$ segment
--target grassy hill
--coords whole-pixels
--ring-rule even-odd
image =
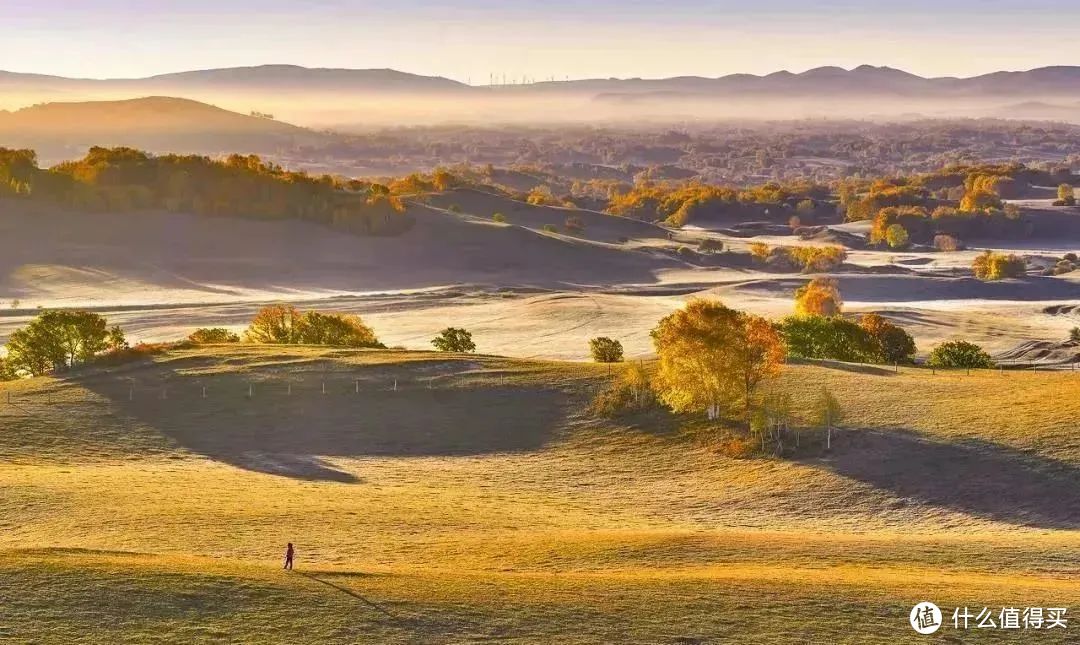
[[[160,96],[153,96],[128,100],[43,103],[11,112],[0,111],[0,134],[6,146],[36,149],[43,158],[63,157],[73,150],[90,146],[129,146],[154,152],[203,153],[208,151],[231,152],[273,152],[300,142],[313,143],[322,137],[313,131],[269,119],[241,114],[189,99]]]
[[[141,363],[0,385],[0,607],[0,634],[16,642],[294,642],[299,638],[324,642],[568,642],[881,643],[916,642],[906,617],[915,602],[930,599],[942,606],[1077,606],[1080,553],[1080,446],[1075,435],[1080,409],[1080,378],[1070,373],[949,374],[803,365],[789,366],[780,386],[803,401],[826,382],[849,412],[831,453],[794,460],[725,458],[699,425],[661,416],[613,422],[591,416],[587,402],[609,377],[606,366],[429,353],[293,347],[230,346],[172,351]],[[281,572],[279,557],[286,540],[298,545],[297,571]],[[953,631],[964,642],[1000,642],[1003,632]],[[1039,642],[1066,643],[1067,631],[1039,633]]]

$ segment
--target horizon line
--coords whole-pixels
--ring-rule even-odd
[[[863,69],[884,70],[897,72],[925,80],[969,80],[1000,73],[1025,73],[1049,69],[1080,69],[1080,65],[1061,64],[1045,65],[1024,69],[998,69],[968,76],[947,75],[935,76],[924,76],[893,66],[864,63],[850,68],[839,65],[821,65],[795,71],[786,68],[763,74],[756,74],[748,72],[733,72],[717,76],[706,76],[695,74],[679,74],[668,76],[647,77],[635,76],[599,76],[556,79],[536,79],[527,74],[515,75],[492,73],[491,78],[507,78],[515,83],[497,83],[493,85],[530,85],[600,81],[660,81],[681,79],[719,80],[738,76],[759,78],[763,79],[781,74],[800,75],[822,70],[839,70],[850,73]],[[161,72],[145,76],[107,77],[83,77],[28,71],[17,71],[13,69],[0,69],[0,74],[43,77],[61,80],[99,82],[143,81],[178,75],[233,70],[250,70],[270,68],[285,68],[312,71],[356,72],[390,72],[422,78],[441,79],[472,87],[486,87],[490,85],[467,82],[449,76],[416,73],[390,67],[314,67],[290,63],[262,63],[255,65],[240,65],[189,69]],[[515,82],[524,79],[531,79],[526,82]]]

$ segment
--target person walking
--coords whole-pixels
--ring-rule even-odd
[[[289,542],[286,549],[285,557],[284,570],[292,570],[293,566],[293,562],[295,550],[293,544]]]

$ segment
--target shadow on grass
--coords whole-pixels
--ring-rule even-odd
[[[831,360],[819,359],[808,359],[790,358],[788,363],[792,364],[811,365],[827,369],[831,369],[853,373],[881,376],[897,376],[896,368],[889,366],[876,365],[857,363],[850,363]]]
[[[334,465],[332,459],[371,456],[454,456],[533,451],[545,446],[570,413],[570,396],[555,389],[504,384],[478,385],[455,381],[454,375],[440,374],[436,380],[425,373],[402,373],[401,379],[388,379],[380,366],[350,366],[349,372],[277,374],[269,381],[266,374],[227,373],[208,377],[184,375],[160,363],[121,374],[91,374],[70,379],[106,399],[115,411],[150,427],[183,449],[248,470],[306,480],[359,483],[358,477]]]
[[[1034,455],[989,442],[948,443],[932,440],[907,430],[887,431],[847,431],[834,438],[834,450],[827,459],[806,462],[908,499],[992,520],[1018,525],[1050,529],[1080,529],[1080,468],[1060,461]]]
[[[341,586],[310,573],[299,571],[294,571],[295,574],[303,576],[309,579],[334,589],[352,597],[385,616],[395,621],[399,621],[408,620],[393,613],[381,606],[373,602],[361,595],[345,587]]]

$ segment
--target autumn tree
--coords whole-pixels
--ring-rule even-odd
[[[607,337],[597,337],[589,340],[590,352],[594,361],[602,363],[614,363],[622,361],[624,354],[621,342]]]
[[[282,304],[268,305],[260,310],[253,319],[245,333],[246,340],[257,343],[278,344],[287,344],[299,342],[299,328],[302,315],[294,306]]]
[[[843,301],[840,294],[838,281],[833,278],[819,277],[813,279],[795,292],[795,309],[797,315],[835,316],[841,313]]]
[[[1027,269],[1026,262],[1023,258],[1013,254],[1004,254],[988,250],[974,258],[972,268],[975,276],[982,280],[990,281],[1024,276]]]
[[[359,348],[379,348],[384,347],[378,340],[373,330],[356,315],[309,311],[303,313],[296,324],[295,337],[297,343]]]
[[[892,224],[886,231],[886,241],[889,247],[893,249],[901,249],[907,246],[909,241],[909,236],[907,231],[901,224]]]
[[[444,352],[452,352],[465,353],[474,352],[476,348],[470,332],[462,328],[447,327],[441,331],[439,335],[432,339],[431,344],[438,350]]]
[[[862,315],[859,321],[859,325],[868,335],[873,346],[874,362],[882,362],[890,364],[909,363],[913,362],[916,350],[916,346],[913,338],[907,331],[875,313]]]
[[[1057,205],[1068,206],[1075,206],[1077,202],[1075,195],[1075,189],[1071,184],[1063,183],[1059,185],[1057,192]]]
[[[762,382],[778,374],[785,355],[779,334],[770,322],[762,318],[731,309],[714,300],[694,299],[686,307],[662,319],[651,333],[659,360],[659,369],[655,381],[655,388],[660,399],[676,411],[705,411],[709,419],[715,419],[724,411],[742,409],[749,424],[757,389]]]

